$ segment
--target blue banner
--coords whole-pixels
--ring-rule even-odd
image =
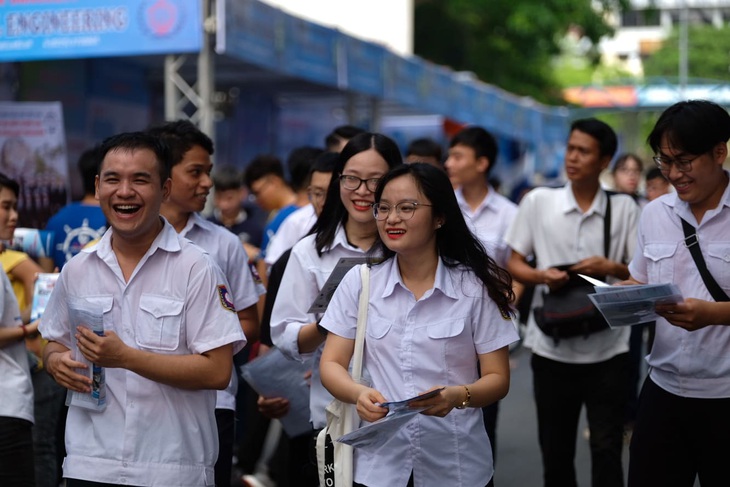
[[[162,54],[200,51],[202,43],[201,3],[197,0],[109,0],[102,2],[95,0],[0,0],[0,62],[92,57]]]

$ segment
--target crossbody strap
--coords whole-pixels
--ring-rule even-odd
[[[706,287],[716,302],[730,301],[730,297],[726,294],[716,281],[707,268],[705,261],[702,255],[698,237],[696,233],[696,228],[680,217],[685,237],[684,241],[684,245],[688,248]]]
[[[610,192],[606,192],[606,209],[604,219],[604,254],[606,258],[609,258],[610,245],[611,237],[610,233],[611,227],[611,209]]]
[[[362,372],[365,333],[367,322],[370,288],[370,267],[366,264],[360,265],[362,286],[359,299],[356,337],[353,355],[352,370],[352,376],[353,380],[357,381],[361,380]]]

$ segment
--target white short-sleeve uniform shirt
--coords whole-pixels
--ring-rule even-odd
[[[290,249],[310,231],[317,219],[317,216],[312,205],[307,204],[294,212],[286,218],[277,231],[271,238],[264,260],[269,266],[274,264],[286,251]]]
[[[248,257],[239,239],[232,233],[223,227],[206,220],[194,212],[180,234],[205,250],[221,269],[228,282],[232,300],[236,311],[240,311],[257,303],[259,296],[265,292],[256,285],[248,265]],[[235,410],[238,381],[237,375],[234,371],[231,376],[231,380],[227,388],[221,391],[216,391],[216,409],[224,409]]]
[[[320,316],[308,313],[308,310],[320,292],[340,258],[347,257],[365,257],[365,252],[347,242],[346,234],[343,227],[339,225],[332,245],[319,256],[315,247],[315,235],[309,235],[294,246],[281,281],[271,316],[271,335],[273,343],[285,354],[299,361],[311,361],[312,373],[310,392],[310,411],[312,424],[315,429],[323,428],[326,424],[325,409],[333,398],[321,383],[319,371],[319,362],[324,345],[319,346],[313,353],[301,354],[298,347],[298,334],[302,327],[317,320]]]
[[[370,292],[363,365],[367,371],[373,387],[391,401],[407,399],[438,385],[458,385],[478,380],[478,355],[493,352],[517,340],[518,336],[510,318],[503,315],[474,275],[460,267],[451,269],[439,261],[433,288],[425,293],[418,301],[403,283],[397,264],[397,257],[372,267],[370,281]],[[412,470],[416,486],[434,485],[471,487],[487,485],[493,474],[490,448],[480,408],[468,408],[463,410],[454,409],[444,418],[418,415],[387,443],[377,450],[355,449],[355,481],[373,487],[387,487],[406,484]],[[362,284],[358,265],[348,273],[336,291],[321,323],[328,331],[353,340],[356,334],[359,296]]]
[[[629,267],[632,277],[643,283],[675,283],[685,298],[695,298],[708,301],[714,301],[706,287],[685,243],[680,217],[695,227],[701,251],[710,273],[726,294],[730,295],[730,186],[727,186],[718,207],[706,212],[699,226],[687,203],[672,192],[648,204],[643,211],[639,226],[637,250]],[[656,333],[653,347],[647,358],[652,380],[666,391],[683,397],[706,398],[730,398],[730,326],[722,325],[709,326],[690,332],[670,324],[664,318],[656,320]]]
[[[503,238],[517,213],[517,205],[490,187],[486,196],[480,205],[473,211],[466,201],[460,188],[455,190],[456,199],[464,216],[471,225],[472,230],[480,241],[486,248],[488,253],[501,267],[505,267],[512,251]]]
[[[82,251],[63,268],[42,319],[40,330],[44,337],[70,348],[75,332],[69,324],[68,299],[83,299],[104,309],[104,329],[113,331],[130,347],[159,354],[179,355],[198,354],[229,344],[238,350],[246,343],[231,301],[225,278],[218,267],[202,249],[177,234],[165,219],[163,228],[126,283],[111,244],[113,229],[108,230],[98,244]],[[215,415],[215,391],[181,389],[150,380],[123,368],[106,368],[107,406],[103,412],[94,412],[77,407],[69,408],[66,430],[66,456],[63,476],[104,483],[146,486],[214,486],[214,465],[219,451]]]
[[[538,188],[531,191],[522,199],[516,216],[505,237],[508,244],[512,249],[524,256],[536,255],[538,270],[574,263],[592,256],[604,256],[604,220],[606,205],[606,193],[599,189],[589,209],[584,213],[579,209],[569,183],[560,188]],[[533,313],[530,313],[525,343],[535,354],[557,361],[568,363],[598,363],[628,351],[628,340],[630,331],[627,327],[617,330],[607,330],[591,334],[587,337],[563,338],[557,343],[541,332],[535,323]],[[611,215],[609,259],[617,262],[628,263],[633,253],[636,241],[636,232],[640,208],[629,195],[616,194],[611,197]],[[548,290],[546,285],[537,285],[531,308],[542,305],[542,293]]]
[[[33,388],[31,380],[28,352],[25,346],[25,342],[23,340],[0,347],[0,417],[16,418],[34,422]],[[20,327],[22,323],[19,307],[10,282],[5,272],[0,269],[0,291],[2,295],[0,303],[0,328]]]

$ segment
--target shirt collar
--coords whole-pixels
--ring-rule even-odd
[[[145,254],[145,255],[152,255],[158,248],[170,252],[175,252],[181,250],[180,242],[176,231],[163,216],[159,216],[163,223],[163,227],[154,240]],[[97,244],[87,248],[82,249],[82,252],[91,253],[97,252],[98,257],[104,260],[113,254],[113,250],[111,245],[111,241],[113,236],[113,228],[110,227],[104,234]]]
[[[203,227],[204,223],[201,223],[205,220],[197,213],[192,213],[189,217],[187,222],[185,226],[179,234],[185,238],[191,230],[195,227]]]
[[[570,181],[564,186],[564,197],[562,205],[562,211],[566,214],[573,211],[583,214],[575,198]],[[599,188],[595,195],[591,205],[585,215],[588,216],[595,213],[605,217],[606,201],[606,191],[601,188]]]
[[[489,185],[488,188],[488,193],[473,212],[468,202],[465,200],[462,189],[463,188],[459,187],[455,190],[455,195],[458,203],[461,209],[468,214],[475,215],[487,209],[495,209],[495,203],[496,197],[494,188]]]
[[[352,245],[348,242],[346,233],[343,225],[339,224],[332,242],[328,250],[332,250],[338,246],[351,250],[355,249],[362,250]]]
[[[427,292],[424,296],[428,296],[434,292],[439,291],[446,296],[453,299],[458,299],[457,293],[455,292],[453,279],[449,268],[444,265],[443,261],[440,257],[438,260],[433,289]],[[396,285],[400,286],[404,290],[410,292],[404,283],[398,268],[397,261],[398,257],[395,256],[381,265],[386,266],[387,278],[382,295],[383,298],[390,296],[394,293]]]

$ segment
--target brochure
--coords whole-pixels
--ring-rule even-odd
[[[630,326],[653,321],[662,317],[655,313],[655,304],[679,303],[684,300],[678,287],[674,284],[649,284],[644,285],[610,286],[596,286],[596,293],[587,295],[604,317],[611,328]]]
[[[240,367],[241,375],[257,393],[266,397],[283,397],[289,400],[290,408],[288,413],[280,419],[281,424],[289,437],[298,436],[311,430],[309,401],[310,397],[310,389],[306,376],[311,367],[306,364],[288,358],[277,348],[272,348],[268,353],[254,359]]]
[[[30,318],[31,322],[40,319],[47,305],[48,301],[60,274],[58,273],[39,273],[34,284],[34,292]]]

